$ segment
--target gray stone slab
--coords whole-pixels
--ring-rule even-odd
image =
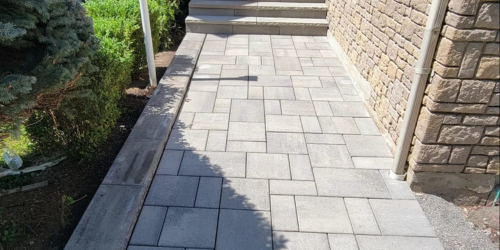
[[[322,129],[324,133],[347,134],[358,134],[360,133],[353,118],[347,117],[318,117]]]
[[[247,99],[248,95],[248,88],[245,86],[219,86],[217,94],[217,98],[228,99]]]
[[[103,181],[103,184],[135,185],[143,185],[151,180],[162,153],[162,145],[160,140],[142,139],[128,138],[112,165]]]
[[[184,248],[164,247],[147,246],[129,245],[130,246],[126,249],[129,250],[184,250]],[[201,249],[196,249],[199,250]]]
[[[196,67],[195,71],[195,75],[198,74],[205,74],[214,75],[218,75],[221,73],[222,65],[206,64],[197,64]],[[194,76],[193,77],[194,79]]]
[[[314,180],[314,179],[310,162],[308,155],[289,155],[290,168],[291,172],[292,180]]]
[[[302,67],[302,68],[304,75],[309,76],[331,76],[330,72],[328,68],[329,67],[318,67],[315,66],[311,67]]]
[[[393,250],[398,250],[402,249],[409,250],[445,250],[441,245],[438,238],[418,237],[411,237],[389,236],[379,236],[361,235],[357,235],[356,237],[360,250],[374,250],[378,249]]]
[[[233,209],[256,210],[270,210],[269,191],[268,180],[247,179],[237,178],[225,178],[223,182],[223,186],[221,200],[221,208]]]
[[[141,211],[141,213],[136,224],[134,231],[130,240],[130,244],[145,245],[157,245],[158,241],[163,225],[163,221],[165,217],[168,209],[164,207],[144,206]]]
[[[372,235],[380,235],[381,233],[378,226],[375,218],[369,203],[368,199],[352,198],[345,198],[344,201],[346,205],[353,230],[355,234]]]
[[[404,181],[400,181],[392,179],[389,175],[389,170],[380,170],[380,172],[384,180],[391,195],[392,199],[401,199],[412,200],[416,199],[415,196],[408,183]]]
[[[368,112],[364,106],[363,103],[357,102],[330,102],[331,107],[333,112],[335,116],[356,117],[370,117]]]
[[[270,66],[274,66],[274,58],[271,56],[263,56],[262,59],[262,65]]]
[[[355,168],[366,169],[390,169],[392,166],[393,162],[393,158],[372,157],[353,157],[352,159],[354,163]]]
[[[226,42],[225,40],[211,40],[209,41],[205,41],[203,45],[202,51],[221,51],[223,52],[225,50]]]
[[[230,210],[221,208],[217,235],[216,250],[232,250],[236,249],[243,250],[253,250],[257,249],[268,250],[272,249],[271,219],[270,212],[260,211]]]
[[[381,231],[383,235],[406,236],[413,236],[436,237],[436,235],[431,225],[428,221],[424,213],[419,204],[416,200],[377,200],[371,199],[370,202],[373,212],[376,218]]]
[[[333,88],[310,88],[309,90],[311,97],[312,101],[343,101],[343,97],[342,96],[338,91],[337,89]]]
[[[179,175],[206,176],[240,177],[245,177],[245,153],[231,152],[216,152],[186,151],[179,171]]]
[[[261,57],[259,56],[237,56],[236,64],[249,65],[261,65]]]
[[[266,142],[262,142],[242,141],[228,141],[227,143],[227,147],[226,151],[229,152],[246,152],[265,153],[266,151]]]
[[[340,59],[334,58],[312,58],[312,59],[314,66],[325,66],[332,67],[337,66],[335,67],[342,66]]]
[[[329,243],[332,248],[332,250],[359,250],[356,240],[355,235],[343,234],[328,234]]]
[[[307,149],[305,141],[303,134],[293,133],[283,133],[267,132],[267,152],[270,153],[298,154],[307,154]]]
[[[324,197],[302,196],[296,196],[295,199],[296,200],[297,214],[300,232],[311,232],[334,233],[353,233],[346,208],[342,198]]]
[[[217,92],[217,91],[219,84],[219,75],[198,75],[196,76],[200,78],[193,78],[190,85],[190,91],[203,92]],[[206,80],[208,79],[214,79],[212,80]],[[213,78],[216,77],[215,79]]]
[[[293,76],[291,77],[294,88],[295,87],[299,87],[316,88],[321,88],[322,86],[320,79],[316,76]]]
[[[266,131],[277,132],[302,132],[301,120],[300,120],[299,116],[294,116],[274,115],[266,115]]]
[[[174,116],[170,109],[162,107],[152,106],[147,105],[144,109],[141,115],[134,126],[133,131],[129,134],[130,138],[145,139],[154,139],[159,140],[167,137],[169,129],[170,129],[174,122]]]
[[[305,58],[299,57],[299,61],[300,61],[302,67],[311,67],[313,66],[311,58]]]
[[[270,180],[270,193],[277,195],[311,195],[316,196],[317,194],[315,182],[313,181],[281,180]]]
[[[246,65],[224,65],[221,73],[220,80],[219,84],[222,86],[246,86],[248,82],[248,66]],[[225,66],[235,66],[230,68]]]
[[[249,75],[252,76],[263,76],[276,75],[276,71],[275,70],[274,65],[269,66],[265,65],[250,65],[249,68]]]
[[[174,124],[174,128],[177,129],[189,129],[191,128],[195,113],[185,112],[180,112],[180,114],[178,115],[176,123]]]
[[[379,198],[391,198],[390,194],[382,178],[377,170],[353,169],[323,168],[313,168],[314,175],[316,178],[316,183],[319,195],[327,196],[348,197]]]
[[[302,127],[305,133],[322,133],[322,130],[317,117],[313,116],[301,116],[300,119],[301,119]]]
[[[153,180],[147,196],[145,202],[146,205],[159,206],[179,206],[190,207],[194,206],[195,198],[198,185],[199,178],[197,177],[175,176],[157,175]]]
[[[311,96],[310,96],[308,88],[296,87],[294,87],[294,91],[296,100],[304,100],[309,101],[311,100]]]
[[[280,101],[278,100],[265,100],[264,102],[265,110],[265,114],[268,115],[281,115],[281,108]]]
[[[338,57],[333,50],[329,49],[331,50],[320,50],[321,53],[323,57],[327,58],[330,57]]]
[[[307,49],[318,50],[330,50],[332,49],[329,43],[327,42],[305,42]]]
[[[195,207],[208,208],[219,208],[220,199],[222,184],[222,178],[212,177],[200,177],[200,180],[196,198]]]
[[[244,56],[248,56],[249,54],[249,49],[247,45],[232,45],[234,46],[227,45],[225,53],[225,55],[229,55]]]
[[[342,67],[338,66],[339,67],[329,67],[330,72],[332,76],[336,77],[337,76],[348,76],[348,74],[346,70]]]
[[[296,70],[298,71],[302,70],[302,68],[299,61],[297,57],[276,57],[274,58],[276,70],[279,71],[292,71]]]
[[[239,141],[266,141],[265,127],[265,123],[260,123],[238,122],[230,122],[228,134],[228,140]]]
[[[284,232],[278,231],[274,233],[274,249],[276,250],[280,249],[295,250],[309,249],[320,250],[330,250],[328,240],[326,234],[315,233],[295,232]]]
[[[284,154],[276,154],[254,153],[247,153],[247,163],[246,176],[247,178],[270,179],[291,179],[289,164],[288,160],[288,156]]]
[[[208,130],[194,130],[178,129],[174,129],[171,133],[167,144],[165,149],[184,150],[205,150],[205,146],[207,141],[208,135]]]
[[[355,121],[358,128],[363,135],[380,135],[380,132],[377,127],[373,119],[369,118],[354,118],[354,122]]]
[[[216,99],[214,107],[214,113],[228,113],[230,112],[231,100],[232,99]]]
[[[226,147],[227,135],[227,131],[217,131],[213,130],[209,132],[209,134],[206,146],[206,150],[209,151],[225,151]]]
[[[195,117],[193,122],[192,129],[202,129],[223,130],[227,130],[228,128],[229,118],[229,114],[221,113],[196,113]]]
[[[249,46],[249,55],[252,56],[272,56],[272,50],[271,43],[269,42],[256,42],[250,41]]]
[[[307,144],[308,149],[312,167],[342,168],[354,168],[352,161],[346,146],[344,145],[337,145],[315,144]]]
[[[270,86],[279,87],[290,87],[292,86],[292,82],[289,76],[262,76],[264,75],[259,76],[255,76],[251,75],[249,78],[249,86],[255,86],[272,87]]]
[[[323,88],[329,88],[334,89],[338,92],[341,92],[338,89],[338,87],[333,77],[326,76],[322,76],[321,78],[320,76],[320,80],[322,84]]]
[[[331,134],[305,134],[306,143],[309,144],[334,144],[332,145],[339,144],[345,144],[345,143],[342,136],[341,135]]]
[[[132,233],[138,215],[142,205],[142,200],[145,193],[140,186],[108,185],[101,185],[95,195],[68,242],[65,249],[95,249],[118,250],[125,249],[129,242],[129,238]]]
[[[248,99],[256,99],[260,100],[264,99],[264,91],[263,87],[249,87],[248,90]]]
[[[292,36],[292,40],[295,42],[315,42],[313,36]]]
[[[304,73],[300,70],[277,70],[276,73],[277,75],[284,76],[302,76],[303,74]]]
[[[201,92],[189,91],[186,96],[186,98],[183,104],[182,112],[212,112],[214,106],[216,95],[216,93],[208,92]]]
[[[321,116],[333,116],[333,113],[330,106],[328,102],[320,101],[314,101],[313,104],[318,117]]]
[[[315,57],[322,57],[322,55],[319,50],[311,50],[301,49],[297,49],[298,58],[299,57],[308,57],[306,58]]]
[[[208,248],[215,246],[215,240],[217,227],[218,209],[194,208],[186,208],[170,207],[168,210],[163,229],[159,241],[159,246],[189,247]]]
[[[287,49],[280,48],[276,49],[273,49],[273,55],[276,57],[297,57],[297,53],[295,49]]]
[[[297,214],[296,216],[295,200],[293,196],[271,195],[271,206],[272,228],[273,230],[298,231]]]
[[[344,135],[344,138],[349,151],[352,156],[383,157],[392,157],[392,153],[391,153],[390,149],[385,141],[382,136],[375,136],[353,135]]]
[[[294,91],[292,87],[264,87],[264,99],[286,100],[295,100],[295,96]]]
[[[231,113],[230,122],[264,122],[264,102],[261,100],[233,100],[231,106]]]
[[[162,158],[157,169],[156,174],[175,175],[177,175],[182,159],[184,152],[184,151],[165,150],[163,153]]]
[[[316,116],[315,110],[312,102],[310,101],[300,101],[282,100],[281,102],[282,114],[285,115],[297,115],[312,116]]]
[[[225,64],[235,64],[236,62],[236,56],[220,55],[200,55],[198,60],[197,64],[218,64],[216,65]]]

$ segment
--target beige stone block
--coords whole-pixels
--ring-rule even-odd
[[[488,108],[487,104],[473,104],[451,103],[438,103],[433,101],[425,95],[423,104],[432,112],[438,112],[461,113],[473,113],[475,114],[480,113],[484,113],[487,108]]]
[[[446,28],[444,36],[449,39],[455,41],[459,42],[460,41],[464,42],[467,41],[488,42],[495,41],[496,36],[498,31],[494,30],[476,29],[457,29],[451,26],[446,26]]]
[[[476,21],[474,26],[477,27],[481,28],[496,29],[500,29],[500,3],[486,3],[482,4],[478,11]]]
[[[453,114],[449,114],[451,115],[445,115],[444,118],[443,124],[460,124],[461,121],[463,117],[463,115]]]
[[[489,107],[487,108],[485,113],[488,114],[493,114],[500,115],[500,107]]]
[[[498,137],[496,137],[486,136],[482,138],[480,144],[483,145],[499,146],[500,144],[500,138]]]
[[[454,102],[457,96],[460,89],[461,79],[442,79],[439,75],[435,75],[432,80],[431,84],[428,85],[426,92],[430,98],[434,101],[441,102]]]
[[[457,67],[449,67],[439,63],[440,62],[434,61],[432,68],[435,73],[443,77],[451,78],[456,77],[458,76],[459,68]]]
[[[500,55],[500,44],[498,43],[487,43],[483,52],[483,54],[488,55]]]
[[[458,76],[461,78],[471,78],[474,76],[475,70],[479,60],[483,46],[483,43],[469,43],[466,48]]]
[[[483,115],[467,115],[464,117],[463,124],[466,125],[496,125],[497,122],[499,118],[497,117],[499,116]]]
[[[483,131],[483,126],[462,126],[446,125],[442,125],[441,132],[439,136],[438,143],[451,144],[476,144],[481,140],[481,136]]]
[[[477,78],[484,79],[500,79],[500,59],[499,57],[489,56],[485,56],[481,58],[478,69],[476,75]]]
[[[484,168],[471,167],[467,167],[464,172],[464,173],[469,174],[482,174],[486,172],[486,169]]]
[[[500,93],[494,93],[491,98],[491,100],[489,104],[489,106],[500,106]]]
[[[441,126],[443,122],[443,115],[435,114],[431,113],[427,108],[423,107],[419,116],[415,131],[416,136],[421,142],[426,143],[432,143],[436,142],[438,137]]]
[[[438,44],[437,51],[435,57],[436,61],[444,65],[449,66],[460,66],[462,58],[466,48],[467,43],[463,42],[457,42],[446,38],[442,38]]]
[[[460,14],[469,15],[474,15],[478,6],[479,0],[451,0],[448,4],[448,9],[453,12]]]
[[[463,171],[464,167],[464,165],[450,164],[425,164],[417,163],[412,159],[410,159],[410,164],[409,164],[411,169],[416,172],[431,172],[452,173],[459,173]]]
[[[500,171],[500,158],[498,157],[492,157],[489,162],[487,168],[486,173],[491,174],[496,174],[498,175]]]
[[[472,28],[474,24],[474,16],[465,16],[461,15],[448,11],[446,14],[445,19],[445,23],[456,28]]]
[[[500,128],[499,126],[496,126],[492,127],[486,127],[485,130],[485,135],[496,136],[500,136]]]
[[[453,148],[451,152],[449,162],[447,163],[454,164],[465,164],[469,155],[471,150],[471,146],[453,146]]]
[[[494,81],[469,80],[464,80],[461,85],[460,92],[457,98],[457,103],[489,103],[492,94],[496,84]]]
[[[423,144],[417,139],[413,148],[412,154],[412,158],[418,163],[447,163],[451,150],[451,146],[437,145],[433,145]]]
[[[474,167],[486,167],[488,163],[489,158],[488,156],[478,155],[472,155],[469,159],[467,163],[467,166]]]
[[[498,147],[488,146],[474,146],[472,150],[471,154],[479,154],[493,156],[498,155],[500,154],[500,150]]]

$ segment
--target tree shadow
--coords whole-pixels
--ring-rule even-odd
[[[149,246],[175,247],[201,249],[234,250],[285,249],[287,241],[282,235],[273,235],[271,223],[269,184],[268,179],[246,179],[246,152],[224,152],[227,140],[228,123],[225,130],[192,129],[193,118],[187,112],[183,112],[182,108],[168,137],[169,139],[155,175],[133,234],[129,243],[129,250],[150,250]],[[159,84],[148,105],[162,107],[153,113],[157,114],[176,105],[173,98],[179,95],[184,95],[184,89],[194,71],[196,44],[183,43],[179,48],[182,53],[176,55]],[[224,150],[204,151],[211,136],[224,135],[220,142],[224,144]],[[151,213],[146,214],[145,207],[158,207],[159,211],[157,217],[151,218]],[[223,79],[232,80],[249,80],[249,77],[232,77]],[[215,79],[200,77],[197,81],[207,81]],[[215,220],[209,211],[216,211]],[[181,118],[187,113],[187,118]]]

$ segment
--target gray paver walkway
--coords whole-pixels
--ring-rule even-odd
[[[407,184],[389,179],[387,170],[392,164],[392,154],[366,109],[341,63],[324,37],[273,36],[265,35],[207,35],[184,105],[169,139],[130,242],[129,250],[206,249],[226,250],[295,249],[327,250],[344,249],[442,249],[431,226]]]

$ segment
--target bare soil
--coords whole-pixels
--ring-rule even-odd
[[[32,250],[45,249],[50,250],[63,249],[65,244],[68,240],[92,198],[129,134],[147,102],[151,91],[148,87],[149,81],[147,72],[134,77],[133,82],[120,104],[121,114],[106,143],[103,144],[93,159],[83,160],[76,158],[69,158],[36,177],[37,181],[48,180],[49,186],[34,191],[17,193],[0,198],[0,207],[4,208],[1,220],[12,220],[19,226],[20,234],[14,241],[6,243],[0,243],[0,250]],[[159,81],[172,59],[175,51],[167,51],[156,54],[156,66],[157,78]],[[66,197],[71,197],[75,202],[69,206]]]

